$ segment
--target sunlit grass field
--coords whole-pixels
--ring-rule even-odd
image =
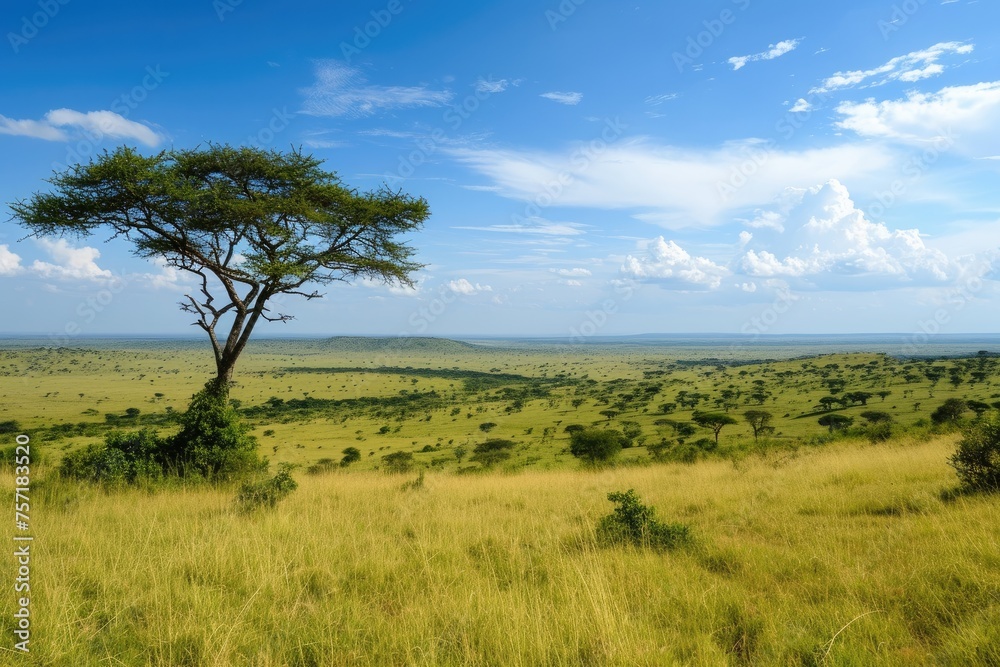
[[[301,477],[301,487],[272,511],[246,516],[233,511],[231,489],[105,492],[92,487],[53,485],[38,492],[32,605],[34,613],[31,664],[46,665],[847,665],[986,665],[1000,662],[1000,505],[990,496],[947,496],[957,481],[946,463],[954,437],[925,442],[903,441],[875,446],[849,442],[732,462],[721,461],[593,471],[576,470],[468,476],[428,473],[421,488],[402,489],[409,477],[359,472]],[[661,518],[690,525],[692,545],[668,552],[603,546],[595,539],[595,522],[612,508],[605,494],[633,487]],[[5,636],[10,636],[12,595],[2,599]]]
[[[57,480],[53,473],[63,453],[102,439],[111,428],[174,430],[167,408],[179,413],[212,372],[208,348],[195,344],[62,350],[0,349],[0,422],[13,422],[32,439],[32,654],[3,657],[13,643],[14,593],[0,597],[0,664],[109,665],[1000,665],[1000,503],[995,495],[956,495],[957,477],[948,462],[960,434],[929,425],[928,414],[949,397],[993,403],[1000,397],[998,358],[900,359],[868,353],[803,355],[733,365],[668,349],[480,349],[445,342],[409,349],[368,349],[314,342],[258,342],[241,361],[233,393],[271,463],[294,463],[299,488],[273,509],[243,515],[234,506],[236,487],[170,484],[158,489],[108,489]],[[594,530],[611,508],[607,493],[634,489],[661,519],[688,525],[693,541],[669,552],[605,544]],[[727,410],[738,422],[722,429],[717,452],[692,464],[654,462],[646,445],[675,435],[662,419],[687,422],[696,410]],[[587,470],[567,452],[569,423],[619,428],[631,423],[643,434],[610,468]],[[834,408],[859,423],[864,410],[884,410],[894,419],[895,437],[875,445],[862,429],[834,437],[819,423],[818,401],[832,393],[868,392],[868,403]],[[517,442],[509,462],[485,473],[456,453],[495,436]],[[751,407],[773,412],[775,431],[756,444],[740,414]],[[384,474],[381,457],[395,451],[414,452],[415,469],[404,475]],[[361,461],[316,475],[305,470],[320,459],[338,460],[346,446],[360,450]],[[684,393],[701,393],[697,404],[662,410]],[[727,389],[738,397],[726,407],[721,398]]]

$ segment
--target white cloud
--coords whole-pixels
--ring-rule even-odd
[[[602,151],[590,151],[586,143],[569,146],[563,151],[526,151],[495,149],[445,148],[450,155],[493,181],[504,196],[529,202],[551,200],[558,205],[611,209],[631,209],[636,218],[672,228],[728,222],[722,213],[737,209],[769,205],[787,186],[806,187],[835,178],[858,178],[881,175],[895,163],[890,147],[871,143],[844,144],[833,147],[795,151],[772,147],[764,151],[759,141],[733,142],[716,149],[692,149],[661,145],[639,138],[611,143]],[[738,170],[754,154],[765,153],[764,159],[753,160],[755,171],[749,178]],[[739,187],[730,186],[738,176]]]
[[[24,136],[53,141],[68,141],[72,136],[65,131],[72,130],[75,134],[84,133],[88,136],[100,140],[106,137],[121,139],[133,139],[148,146],[155,146],[161,142],[163,137],[146,125],[129,120],[114,112],[105,110],[86,112],[81,112],[65,108],[51,110],[40,120],[16,120],[0,115],[0,134]]]
[[[844,117],[835,124],[840,128],[853,131],[860,136],[886,138],[915,143],[937,142],[958,143],[966,151],[979,153],[1000,147],[996,131],[1000,121],[1000,81],[961,86],[947,87],[935,93],[910,92],[905,99],[877,101],[870,99],[860,103],[843,102],[835,110]],[[958,131],[957,139],[951,136],[952,127]]]
[[[872,69],[838,72],[824,80],[823,84],[812,89],[809,93],[823,93],[856,86],[867,81],[866,86],[877,86],[896,80],[907,82],[913,82],[943,73],[944,69],[937,61],[943,56],[951,54],[964,55],[972,52],[975,45],[958,42],[942,42],[923,50],[913,52],[893,58],[881,66]]]
[[[745,292],[749,293],[753,293],[757,291],[757,286],[755,282],[751,282],[747,283],[745,282],[736,284],[736,287]]]
[[[744,230],[739,233],[739,247],[742,248],[746,246],[753,238],[753,234]]]
[[[305,97],[302,113],[319,116],[342,116],[354,118],[368,116],[378,112],[397,108],[442,106],[452,99],[452,92],[445,90],[434,90],[424,86],[381,86],[368,84],[360,70],[332,60],[323,60],[316,63],[315,69],[316,81],[311,87],[301,90]]]
[[[592,275],[591,271],[585,268],[573,268],[571,269],[552,269],[553,272],[560,276],[567,277],[588,277]]]
[[[540,95],[541,97],[567,105],[576,105],[582,100],[583,94],[579,92],[548,92]]]
[[[648,242],[646,255],[641,257],[628,255],[620,269],[622,274],[629,278],[661,282],[681,288],[715,289],[719,287],[723,277],[729,273],[728,269],[702,257],[693,257],[672,240],[667,241],[661,236]]]
[[[811,102],[808,101],[803,98],[799,98],[789,110],[792,113],[801,113],[810,111],[814,109],[814,107]]]
[[[678,93],[669,93],[667,94],[663,94],[650,96],[645,99],[645,103],[654,106],[659,106],[665,102],[678,98]]]
[[[511,83],[506,79],[501,79],[497,81],[480,78],[477,81],[475,87],[476,91],[489,94],[494,94],[502,92],[506,90]]]
[[[762,52],[755,54],[743,56],[737,56],[729,58],[727,62],[733,66],[734,71],[741,69],[749,62],[774,59],[793,51],[801,41],[801,37],[796,39],[785,40],[769,45],[768,49]]]
[[[112,272],[100,268],[95,262],[100,256],[100,252],[94,247],[72,248],[65,239],[52,240],[39,238],[38,243],[49,255],[55,263],[44,262],[36,259],[31,266],[31,271],[45,278],[67,280],[107,280],[113,277]]]
[[[6,277],[19,274],[23,269],[20,256],[10,251],[8,245],[2,244],[0,247],[0,276]]]
[[[471,296],[483,292],[492,292],[492,287],[488,285],[482,285],[478,283],[474,284],[464,278],[459,278],[461,279],[449,281],[446,286],[450,290],[455,293],[467,296]]]
[[[820,287],[874,289],[883,283],[887,286],[912,284],[916,282],[939,283],[949,278],[951,263],[942,252],[926,246],[918,229],[889,230],[884,224],[870,221],[854,204],[847,189],[838,181],[832,180],[821,186],[789,190],[779,217],[785,232],[770,236],[770,241],[755,236],[755,248],[748,249],[738,263],[745,275],[761,278],[798,278]]]

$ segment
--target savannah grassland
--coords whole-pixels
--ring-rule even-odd
[[[0,422],[12,420],[32,439],[32,653],[0,661],[44,665],[811,665],[1000,665],[1000,504],[996,496],[956,494],[957,478],[947,462],[960,434],[928,423],[929,412],[949,398],[1000,401],[1000,358],[984,355],[952,359],[899,359],[877,354],[838,354],[764,361],[698,360],[711,354],[652,348],[481,349],[435,340],[404,347],[361,341],[263,341],[243,359],[234,396],[270,461],[296,463],[297,490],[274,509],[246,515],[233,510],[234,488],[177,484],[161,489],[112,489],[59,481],[52,474],[62,453],[101,439],[110,428],[175,428],[171,418],[210,375],[210,355],[203,346],[172,344],[57,350],[26,347],[0,350]],[[602,544],[594,531],[611,507],[606,494],[632,488],[663,520],[687,524],[692,542],[669,552]],[[718,448],[692,463],[653,461],[647,445],[677,439],[670,421],[688,422],[694,410],[725,410],[741,422],[722,429]],[[614,467],[587,470],[567,452],[569,423],[624,428],[641,431]],[[832,392],[870,392],[868,403],[836,408],[856,425],[838,435],[817,424],[819,400]],[[476,443],[502,437],[517,443],[508,462],[485,472],[469,459]],[[756,443],[739,414],[750,408],[773,412],[775,432]],[[887,411],[895,420],[890,440],[873,439],[860,424],[865,410]],[[416,467],[408,474],[385,474],[382,457],[394,451],[413,451]],[[0,597],[4,648],[12,646],[14,593]],[[323,458],[338,460],[349,445],[362,453],[356,465],[307,471]],[[713,434],[702,428],[688,443]]]

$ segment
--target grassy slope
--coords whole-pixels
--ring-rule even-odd
[[[301,488],[272,512],[248,517],[231,511],[232,493],[218,490],[103,493],[92,488],[55,487],[39,492],[32,587],[34,622],[32,664],[271,665],[589,665],[852,664],[877,665],[996,664],[1000,659],[1000,507],[993,497],[939,498],[956,480],[945,462],[954,439],[872,446],[845,443],[743,461],[617,469],[602,472],[566,471],[468,477],[429,473],[422,489],[402,491],[404,478],[359,472],[301,477]],[[663,519],[687,522],[697,539],[692,548],[665,554],[596,545],[592,528],[609,509],[606,493],[634,487]],[[3,625],[10,626],[12,594],[1,597]]]

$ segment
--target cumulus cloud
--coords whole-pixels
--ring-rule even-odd
[[[920,282],[934,284],[948,279],[951,262],[942,252],[926,246],[917,229],[891,230],[881,223],[871,221],[855,206],[846,187],[835,179],[822,185],[806,189],[790,190],[786,198],[786,208],[780,214],[783,232],[772,236],[767,242],[755,237],[754,247],[748,249],[738,263],[743,273],[750,277],[800,279],[820,287],[869,289],[881,285],[906,285]]]
[[[838,72],[824,80],[822,84],[812,89],[810,93],[823,93],[864,84],[868,86],[877,86],[896,80],[910,83],[941,74],[945,67],[938,62],[945,55],[964,55],[974,51],[974,45],[960,42],[942,42],[923,50],[911,52],[891,59],[884,64],[873,69]]]
[[[4,277],[16,275],[23,270],[20,256],[10,251],[8,245],[2,244],[0,247],[0,276]]]
[[[44,278],[76,281],[87,280],[107,280],[113,277],[111,271],[102,269],[95,262],[100,256],[100,252],[96,248],[90,247],[74,248],[64,239],[51,240],[47,239],[41,239],[37,242],[47,254],[52,258],[54,263],[35,260],[31,266],[32,272]]]
[[[557,92],[547,92],[540,95],[541,97],[567,105],[575,105],[582,101],[583,94],[579,92]]]
[[[776,44],[769,45],[768,49],[759,53],[743,56],[733,56],[726,61],[733,66],[734,71],[741,69],[749,62],[774,59],[793,51],[798,45],[802,38],[786,40],[781,41]]]
[[[803,98],[799,98],[792,106],[789,111],[792,113],[802,113],[807,112],[813,110],[814,107],[812,103]]]
[[[442,106],[452,99],[452,92],[445,90],[435,90],[425,86],[383,86],[368,84],[360,70],[332,60],[317,61],[315,68],[316,81],[313,85],[300,91],[305,97],[302,112],[309,115],[357,118],[372,115],[378,112],[399,108]]]
[[[625,277],[640,280],[647,280],[664,283],[683,289],[717,289],[721,284],[722,278],[729,274],[729,270],[703,257],[692,256],[672,240],[667,241],[661,236],[648,242],[645,255],[639,257],[628,255],[620,270]]]
[[[893,139],[913,143],[924,143],[930,141],[947,141],[949,145],[957,140],[951,136],[951,128],[958,128],[960,145],[965,149],[976,152],[1000,147],[1000,141],[996,140],[996,129],[1000,122],[1000,81],[961,86],[946,87],[935,93],[909,92],[905,99],[877,101],[872,98],[860,103],[843,102],[835,109],[843,118],[835,123],[838,127],[852,131],[861,136]]]
[[[0,134],[23,136],[52,141],[69,141],[73,135],[84,133],[88,136],[99,138],[132,139],[148,146],[156,146],[163,140],[162,136],[146,125],[128,119],[114,112],[105,110],[81,112],[65,108],[51,110],[40,120],[16,120],[0,115]]]
[[[492,287],[488,285],[484,285],[477,283],[474,284],[464,278],[459,278],[461,279],[449,281],[446,286],[450,290],[455,293],[467,296],[471,296],[483,292],[492,292]]]

